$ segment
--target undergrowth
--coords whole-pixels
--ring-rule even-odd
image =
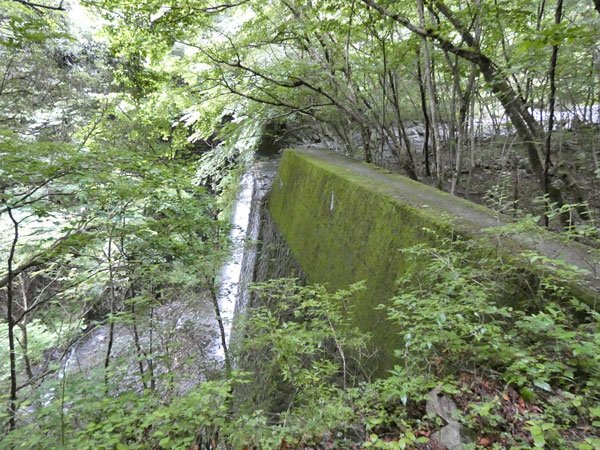
[[[363,287],[359,284],[331,294],[322,286],[301,286],[295,279],[274,280],[254,287],[262,305],[249,311],[244,323],[239,325],[239,348],[235,351],[237,370],[220,379],[205,382],[184,396],[166,402],[159,392],[108,391],[96,380],[80,380],[71,391],[40,403],[35,422],[6,436],[0,448],[244,448],[248,449],[365,448],[438,448],[433,436],[446,422],[426,412],[426,399],[434,387],[454,400],[469,441],[463,448],[539,448],[592,450],[600,447],[600,315],[562,288],[575,275],[567,268],[549,270],[546,275],[533,277],[527,268],[492,254],[482,255],[469,242],[438,238],[439,246],[419,245],[403,251],[406,258],[423,262],[420,270],[399,280],[398,295],[380,307],[387,312],[388,345],[395,348],[396,365],[387,378],[371,380],[373,352],[368,336],[359,331],[352,321],[352,298]]]
[[[557,269],[542,277],[534,278],[521,268],[504,260],[499,256],[483,258],[471,243],[444,240],[440,247],[417,246],[404,251],[409,258],[427,258],[429,262],[423,271],[410,274],[400,281],[400,295],[392,299],[388,314],[396,329],[401,330],[401,344],[396,352],[399,361],[390,378],[380,383],[388,390],[398,389],[400,402],[406,406],[411,397],[417,405],[431,386],[438,385],[456,400],[462,412],[461,422],[477,437],[472,444],[500,448],[525,448],[534,447],[594,449],[600,445],[598,438],[600,386],[600,351],[599,315],[562,288],[575,276],[568,268]],[[514,289],[520,284],[524,286],[522,292]]]

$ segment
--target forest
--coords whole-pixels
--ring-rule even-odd
[[[460,423],[463,449],[544,448],[600,449],[600,321],[596,301],[584,302],[565,287],[578,278],[578,269],[556,260],[546,275],[535,277],[496,253],[480,259],[461,238],[440,238],[438,247],[419,245],[403,250],[420,270],[398,281],[399,293],[383,305],[396,360],[386,377],[375,376],[376,347],[347,315],[360,283],[335,291],[292,278],[268,280],[251,287],[261,304],[235,317],[236,340],[227,341],[231,322],[220,309],[222,269],[242,243],[231,220],[244,175],[256,161],[275,159],[285,147],[313,147],[338,152],[485,206],[511,221],[511,232],[552,232],[565,241],[600,249],[600,0],[0,0],[0,449],[231,449],[444,449],[436,431],[451,422]],[[456,416],[449,420],[431,413],[428,401],[431,391],[455,400]],[[515,294],[515,282],[527,288],[523,298]],[[545,262],[537,255],[528,255],[530,265]]]

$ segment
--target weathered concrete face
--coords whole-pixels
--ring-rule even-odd
[[[374,344],[381,350],[379,375],[392,366],[394,349],[400,348],[399,330],[392,330],[387,322],[385,313],[375,308],[393,296],[397,290],[397,280],[408,271],[419,270],[419,263],[409,262],[400,250],[421,243],[432,242],[434,234],[424,229],[433,230],[439,236],[454,236],[458,234],[467,239],[481,235],[481,229],[502,225],[490,210],[369,165],[321,149],[298,149],[285,151],[269,197],[269,210],[309,282],[326,284],[332,289],[337,289],[362,280],[366,281],[366,289],[356,296],[352,316],[362,330],[372,333]],[[562,254],[546,255],[553,258],[560,257],[575,265],[589,249],[579,246],[568,248],[562,246]],[[509,237],[501,243],[502,251],[514,253],[523,248],[525,239]],[[481,246],[481,254],[498,251],[498,245]],[[590,286],[595,282],[591,275]],[[597,267],[597,260],[590,270]]]

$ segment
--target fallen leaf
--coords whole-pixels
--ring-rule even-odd
[[[478,439],[478,444],[486,447],[490,445],[491,444],[491,440],[487,437],[482,437]]]

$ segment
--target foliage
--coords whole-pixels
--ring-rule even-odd
[[[536,281],[530,279],[511,263],[500,259],[473,259],[474,252],[470,244],[458,240],[453,242],[446,241],[442,247],[418,246],[404,251],[408,258],[429,257],[429,262],[422,272],[410,274],[401,281],[401,294],[392,300],[393,307],[388,310],[388,317],[401,332],[400,339],[404,347],[396,352],[403,362],[394,369],[392,377],[385,382],[388,386],[397,383],[403,403],[412,400],[420,401],[430,386],[438,384],[466,402],[463,423],[481,435],[492,435],[505,445],[527,445],[532,442],[541,446],[545,435],[551,448],[563,448],[581,442],[595,442],[594,433],[570,434],[573,428],[583,429],[595,420],[593,410],[599,395],[598,348],[599,342],[598,314],[561,289],[575,275],[567,268],[562,268]],[[522,404],[511,423],[506,411],[507,403],[518,400],[519,395],[514,391],[520,392]],[[519,283],[527,285],[528,293],[523,298],[515,297],[514,285]],[[488,383],[484,395],[476,383]],[[532,438],[522,434],[523,429],[529,430]]]
[[[267,428],[264,435],[256,429],[247,437],[257,442],[266,438],[270,444],[260,444],[267,447],[275,445],[283,439],[291,443],[307,436],[316,436],[352,418],[354,414],[345,400],[347,388],[355,384],[365,361],[367,337],[350,324],[347,313],[354,294],[363,287],[358,284],[331,294],[320,285],[301,287],[292,280],[280,279],[256,285],[255,289],[263,305],[252,309],[241,325],[246,337],[239,348],[242,366],[253,371],[253,382],[245,389],[241,390],[238,401],[242,410],[261,410],[272,416],[271,420],[286,424],[284,429]]]
[[[184,448],[197,441],[199,436],[209,442],[216,438],[219,428],[227,425],[225,420],[231,396],[231,383],[241,378],[236,374],[228,381],[205,382],[182,397],[176,398],[171,402],[166,402],[149,391],[137,392],[133,389],[125,390],[122,383],[116,383],[111,387],[119,390],[113,395],[107,395],[104,385],[95,377],[88,379],[79,377],[69,380],[66,393],[52,397],[35,411],[35,421],[6,436],[0,444],[0,448],[38,448],[42,449],[65,448],[77,448],[92,449],[103,447],[140,449],[147,448]],[[57,380],[53,386],[44,386],[46,399],[48,396],[48,388],[60,393],[66,380]],[[113,373],[116,380],[125,373]]]
[[[252,444],[266,449],[287,442],[312,442],[319,435],[356,417],[350,402],[359,395],[350,385],[356,382],[365,345],[365,336],[349,325],[344,311],[353,293],[360,289],[359,285],[330,294],[321,286],[301,287],[292,280],[275,280],[255,287],[266,304],[252,312],[243,325],[247,336],[239,350],[241,366],[252,362],[254,374],[236,372],[214,381],[205,381],[184,395],[168,401],[159,392],[136,390],[127,373],[127,364],[115,364],[111,372],[111,383],[108,387],[98,381],[103,375],[102,371],[90,372],[87,376],[69,375],[39,387],[39,401],[45,405],[34,410],[35,420],[5,437],[0,448],[56,448],[58,442],[63,448],[96,448],[107,445],[119,448],[181,448],[194,444],[228,443],[236,447]],[[279,408],[273,408],[280,401],[290,402]],[[169,373],[162,376],[169,380]]]
[[[293,280],[273,280],[255,287],[262,306],[250,310],[243,324],[235,326],[244,336],[236,353],[237,367],[253,370],[202,384],[188,393],[165,404],[153,391],[137,391],[120,382],[108,391],[92,379],[71,378],[66,399],[58,396],[37,412],[37,421],[13,433],[4,442],[41,445],[47,435],[64,429],[66,446],[90,448],[110,442],[118,448],[172,448],[210,442],[225,446],[255,445],[261,448],[320,445],[327,442],[348,447],[399,448],[420,447],[441,424],[424,412],[424,402],[430,390],[436,386],[456,400],[462,412],[461,421],[483,442],[493,442],[500,447],[593,448],[599,438],[590,430],[598,421],[599,353],[598,314],[552,286],[561,285],[560,277],[572,275],[563,269],[534,285],[517,267],[493,258],[476,260],[468,242],[443,240],[443,246],[418,245],[405,251],[406,258],[429,257],[429,263],[418,272],[410,272],[401,281],[403,289],[386,310],[392,328],[400,331],[396,338],[398,363],[387,378],[372,381],[364,377],[369,339],[348,321],[348,308],[360,285],[330,294],[323,286],[300,286]],[[515,302],[514,282],[530,283],[529,297]],[[87,392],[84,401],[79,392]]]
[[[19,410],[0,419],[16,419],[20,427],[6,435],[1,446],[32,448],[54,447],[179,448],[194,444],[278,447],[313,445],[342,436],[339,445],[398,449],[422,444],[438,424],[423,413],[424,394],[436,385],[462,402],[463,422],[500,445],[573,446],[584,449],[599,445],[590,427],[598,423],[598,316],[560,287],[572,275],[565,264],[559,273],[537,278],[523,275],[523,267],[487,254],[477,261],[467,243],[447,241],[442,247],[417,246],[404,252],[402,292],[389,307],[371,313],[368,301],[357,306],[400,329],[398,363],[388,379],[370,383],[366,341],[347,317],[350,299],[362,296],[356,286],[332,294],[320,286],[301,287],[288,280],[259,286],[265,305],[250,313],[239,357],[249,372],[204,382],[185,395],[177,395],[176,370],[176,347],[167,320],[154,314],[166,305],[193,299],[205,303],[228,247],[226,219],[241,171],[273,122],[293,131],[295,141],[317,142],[379,164],[393,158],[413,179],[421,176],[417,151],[427,160],[427,143],[416,151],[405,130],[405,118],[420,118],[426,109],[421,69],[433,71],[432,114],[439,117],[444,137],[433,148],[442,159],[435,166],[438,175],[456,160],[454,179],[460,175],[461,130],[468,130],[475,143],[475,119],[493,119],[502,106],[520,135],[519,151],[526,150],[541,189],[578,190],[568,176],[569,156],[546,163],[551,180],[541,181],[540,149],[545,134],[546,114],[549,52],[559,46],[557,102],[571,120],[594,125],[599,21],[590,1],[565,5],[565,21],[554,23],[548,2],[431,1],[421,30],[417,5],[390,1],[286,0],[237,2],[98,0],[87,2],[105,18],[104,44],[71,34],[67,15],[48,5],[17,1],[3,2],[0,17],[0,279],[2,388]],[[96,329],[108,330],[103,369],[74,375],[65,366],[66,355],[82,335]],[[571,209],[551,196],[542,203],[553,217],[587,221],[569,228],[569,238],[594,240],[598,235],[581,194]],[[598,158],[592,143],[572,159],[588,167],[585,182],[593,193],[598,181]],[[121,370],[111,352],[114,334],[124,330],[132,334],[132,349]],[[365,281],[388,289],[398,274]],[[376,229],[373,247],[390,245]],[[423,56],[421,40],[432,45],[430,59]],[[377,328],[379,348],[390,333]],[[598,132],[591,126],[584,135],[593,143]],[[516,410],[515,421],[507,420],[506,408]],[[388,205],[385,214],[398,215],[398,208]],[[359,430],[353,441],[345,439],[352,429]],[[7,345],[17,345],[13,361]],[[421,227],[419,213],[410,218]],[[413,236],[402,236],[408,247]]]
[[[41,14],[17,2],[4,2],[0,14],[2,26],[0,26],[0,71],[2,82],[0,86],[0,128],[7,128],[30,140],[39,137],[47,141],[69,141],[78,130],[92,121],[96,112],[103,108],[99,96],[110,92],[112,77],[110,71],[110,62],[104,45],[86,36],[73,36],[70,31],[70,25],[63,14]]]
[[[123,96],[107,97],[103,111],[88,126],[73,133],[76,142],[29,141],[10,131],[0,135],[4,153],[0,170],[2,177],[0,224],[2,231],[2,255],[0,300],[6,305],[10,288],[13,295],[13,328],[16,332],[15,383],[23,385],[21,408],[26,408],[35,390],[46,378],[56,374],[63,358],[84,331],[105,324],[124,323],[133,313],[135,327],[165,301],[187,298],[205,286],[206,280],[213,279],[227,250],[228,224],[217,219],[219,211],[214,198],[208,195],[205,188],[195,183],[197,167],[188,160],[172,158],[174,144],[154,140],[165,130],[151,122],[152,108],[140,113],[123,111]],[[155,364],[151,341],[139,343],[137,353],[148,355],[140,366],[141,385],[156,383],[145,371],[151,373]],[[135,333],[144,338],[148,329],[136,329]],[[44,337],[41,349],[39,338],[49,332],[53,339]],[[9,379],[2,377],[2,388],[6,389]],[[8,254],[13,254],[12,268],[8,266]],[[9,354],[5,338],[2,353]],[[157,326],[150,319],[150,331]],[[109,362],[111,344],[106,349]],[[10,269],[17,277],[9,278]]]

